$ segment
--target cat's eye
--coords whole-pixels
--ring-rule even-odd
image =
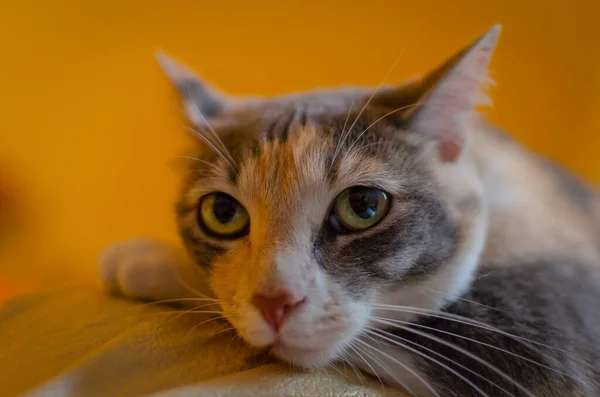
[[[232,197],[224,193],[218,192],[205,195],[201,200],[198,213],[198,221],[200,225],[207,233],[217,237],[230,238],[234,238],[239,237],[247,233],[249,228],[249,217],[247,212],[243,206],[236,200]]]
[[[375,225],[383,219],[389,210],[390,204],[390,199],[388,194],[383,191],[373,188],[361,186],[355,186],[344,191],[336,198],[329,219],[331,226],[336,230],[340,232],[354,232],[367,229]]]

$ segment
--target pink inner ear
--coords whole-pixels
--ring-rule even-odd
[[[478,56],[476,57],[476,61],[475,66],[477,70],[476,69],[477,72],[482,74],[486,73],[491,54],[493,50],[493,48],[488,46],[485,46],[478,50]]]
[[[445,162],[455,161],[460,155],[465,144],[467,130],[475,110],[476,102],[479,95],[480,84],[485,77],[492,50],[491,46],[487,45],[480,48],[475,47],[460,60],[443,78],[424,100],[415,120],[415,128],[418,133],[427,135],[437,140],[440,159]]]
[[[455,142],[447,141],[449,142],[441,142],[439,146],[439,151],[440,159],[445,162],[452,162],[456,160],[460,154],[462,149],[462,145]]]

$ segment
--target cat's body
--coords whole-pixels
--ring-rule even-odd
[[[600,305],[599,198],[595,191],[548,161],[528,151],[489,124],[471,115],[498,32],[496,28],[428,77],[397,88],[334,90],[234,103],[223,101],[184,69],[162,57],[163,65],[182,93],[191,119],[200,129],[215,129],[218,139],[208,131],[200,136],[206,144],[190,172],[177,208],[180,232],[187,250],[208,279],[226,317],[250,345],[269,348],[276,356],[304,367],[319,367],[343,358],[418,396],[591,396],[600,394]],[[136,241],[117,245],[102,260],[106,280],[128,296],[156,299],[179,298],[186,293],[177,279],[167,274],[182,260],[154,243]],[[344,197],[355,197],[374,205],[364,208]],[[371,211],[356,218],[356,208]]]

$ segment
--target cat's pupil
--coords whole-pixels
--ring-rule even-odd
[[[220,223],[225,224],[229,222],[238,214],[239,210],[239,206],[237,202],[230,197],[224,194],[217,194],[213,206],[213,210],[215,217]]]
[[[364,219],[368,219],[374,216],[378,207],[378,193],[375,189],[363,187],[355,187],[350,190],[349,197],[349,202],[352,209],[358,216]]]

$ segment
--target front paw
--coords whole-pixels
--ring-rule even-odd
[[[139,237],[114,243],[104,249],[98,257],[98,262],[101,279],[106,287],[111,293],[143,299],[152,299],[155,295],[160,294],[162,290],[169,287],[164,285],[167,280],[171,280],[176,269],[175,259],[169,247],[157,241],[147,238]]]

